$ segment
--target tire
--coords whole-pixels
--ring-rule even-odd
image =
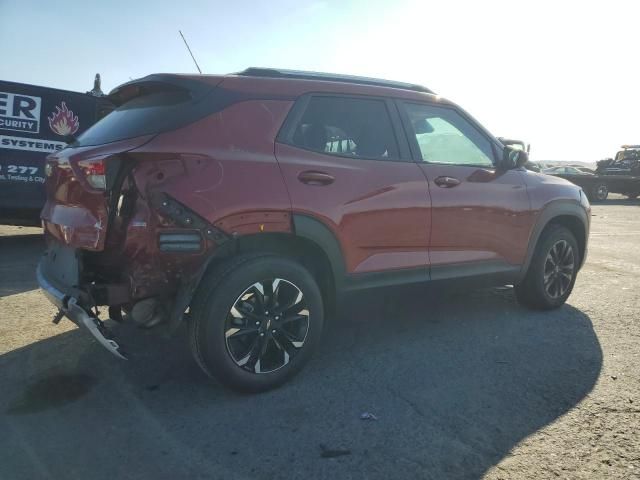
[[[204,276],[193,301],[193,315],[189,323],[189,335],[192,354],[204,372],[226,386],[241,392],[259,392],[275,388],[293,377],[311,357],[321,337],[324,318],[324,307],[319,287],[312,275],[300,264],[288,258],[275,255],[253,255],[236,256]]]
[[[598,183],[593,186],[591,196],[593,201],[597,202],[601,202],[606,200],[608,196],[609,190],[608,192],[608,187],[606,183]]]
[[[637,199],[640,194],[638,193],[631,193],[626,195],[629,200],[633,200]]]
[[[580,262],[580,254],[575,237],[568,229],[560,225],[551,224],[547,226],[540,238],[537,245],[527,272],[522,282],[514,287],[516,297],[519,303],[532,309],[541,310],[548,310],[557,308],[564,304],[571,293],[576,279]],[[556,259],[559,255],[564,263],[558,262],[561,266],[557,269],[553,266],[553,251],[555,247]],[[571,250],[564,259],[561,246],[568,246]],[[567,279],[568,267],[570,262],[572,267],[570,272],[571,278]],[[568,261],[570,255],[572,262]],[[551,255],[552,261],[548,260]],[[548,281],[544,282],[546,276]],[[559,288],[557,282],[561,283]]]

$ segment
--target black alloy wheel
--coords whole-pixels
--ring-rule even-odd
[[[574,286],[581,261],[581,256],[575,236],[567,227],[557,224],[550,224],[544,230],[539,238],[524,278],[513,287],[517,300],[523,305],[530,308],[540,310],[547,310],[557,308],[563,305],[571,293]]]
[[[231,388],[245,392],[258,392],[275,388],[293,377],[310,359],[321,338],[324,320],[324,301],[316,279],[307,268],[295,259],[275,254],[251,253],[230,258],[208,272],[203,278],[194,299],[189,326],[190,345],[195,360],[205,373]]]
[[[225,337],[227,351],[237,366],[256,374],[269,373],[285,366],[296,356],[305,343],[309,327],[309,314],[303,293],[294,283],[280,277],[256,282],[250,286],[238,297],[228,313],[225,324]]]
[[[556,299],[562,297],[568,290],[572,282],[575,271],[576,262],[575,261],[575,255],[572,246],[565,240],[558,240],[551,248],[546,257],[544,268],[544,278],[543,282],[546,293],[552,298]]]

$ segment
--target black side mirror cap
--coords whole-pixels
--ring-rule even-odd
[[[508,146],[504,146],[503,155],[501,163],[501,168],[504,170],[509,170],[522,167],[529,161],[528,153],[526,151]]]

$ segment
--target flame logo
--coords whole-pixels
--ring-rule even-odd
[[[55,133],[62,136],[67,136],[76,133],[80,125],[78,117],[72,111],[68,109],[65,102],[63,101],[60,106],[56,106],[56,111],[51,116],[47,117],[51,130]]]

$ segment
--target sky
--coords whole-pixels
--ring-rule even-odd
[[[275,67],[369,76],[422,84],[462,106],[494,134],[529,141],[532,160],[562,160],[591,162],[614,155],[622,143],[640,143],[640,28],[640,2],[636,0],[579,1],[415,0],[376,1],[284,0],[257,1],[79,0],[0,0],[0,79],[81,91],[91,90],[94,74],[100,72],[104,92],[130,79],[161,72],[193,73],[196,69],[177,31],[182,29],[204,73],[217,74],[238,71],[250,66]]]

